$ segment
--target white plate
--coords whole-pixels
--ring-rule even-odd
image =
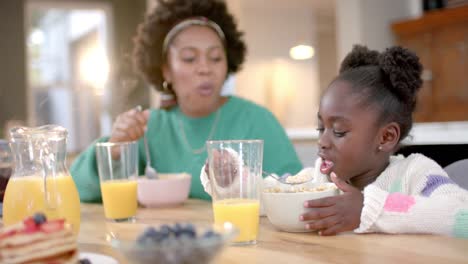
[[[88,252],[80,252],[79,259],[87,258],[93,264],[118,264],[118,261],[115,259],[109,256],[101,254]]]

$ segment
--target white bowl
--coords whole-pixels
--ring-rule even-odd
[[[311,200],[331,196],[338,195],[339,191],[334,183],[318,183],[307,187],[310,188],[324,187],[326,189],[322,191],[287,192],[263,192],[262,195],[264,208],[268,219],[278,229],[289,232],[311,232],[314,230],[309,230],[304,227],[307,222],[298,220],[300,215],[312,210],[304,207],[304,201]]]
[[[140,177],[137,182],[138,184],[137,197],[140,204],[146,207],[157,207],[170,206],[180,204],[187,200],[189,194],[191,183],[191,175],[187,173],[158,173],[158,179],[149,179],[145,177]]]

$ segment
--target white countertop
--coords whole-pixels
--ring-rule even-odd
[[[409,136],[403,141],[403,144],[419,145],[430,144],[468,144],[468,121],[462,121],[458,122],[445,122],[423,123],[416,123],[414,124]],[[318,139],[318,131],[314,128],[288,128],[286,131],[291,140],[296,141],[306,140],[315,141]]]
[[[438,122],[436,123],[418,123],[414,124],[412,129],[409,135],[403,142],[403,144],[423,145],[424,144],[468,144],[468,122]]]
[[[287,128],[286,130],[288,137],[292,140],[317,140],[318,138],[318,132],[316,128]]]

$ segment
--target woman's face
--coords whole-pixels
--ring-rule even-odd
[[[164,66],[163,71],[165,80],[170,83],[177,97],[178,103],[182,111],[186,114],[194,117],[205,116],[216,110],[221,104],[222,100],[220,92],[227,75],[227,60],[223,44],[218,35],[210,28],[203,26],[190,26],[177,34],[171,43],[168,50],[167,59],[168,63]]]
[[[379,128],[377,124],[378,112],[372,107],[364,108],[362,102],[363,98],[361,94],[352,93],[350,85],[344,81],[335,81],[330,86],[324,95],[321,100],[318,114],[319,146],[319,155],[322,159],[321,172],[328,175],[332,172],[336,173],[338,177],[347,180],[357,177],[355,180],[377,176],[383,160],[382,156],[378,155],[379,137]]]

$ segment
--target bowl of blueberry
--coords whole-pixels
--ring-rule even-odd
[[[108,235],[108,240],[113,247],[124,254],[124,255],[130,263],[140,264],[155,263],[179,264],[190,263],[210,263],[221,251],[225,246],[237,236],[238,231],[232,224],[228,222],[221,226],[195,225],[188,223],[182,223],[140,226],[139,231],[125,232],[113,232]]]

